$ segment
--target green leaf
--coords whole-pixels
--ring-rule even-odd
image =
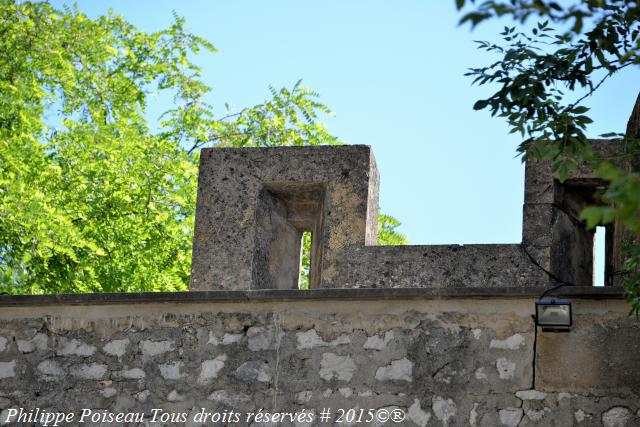
[[[477,100],[473,107],[474,110],[481,110],[485,108],[488,104],[488,101],[486,100],[479,100],[478,102]]]
[[[590,110],[588,108],[584,106],[579,106],[572,108],[571,112],[572,111],[575,114],[583,114]]]
[[[592,229],[601,223],[602,215],[601,209],[595,206],[591,206],[582,210],[580,214],[580,219],[586,221],[586,225],[588,229]]]

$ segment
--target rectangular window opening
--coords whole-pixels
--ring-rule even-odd
[[[593,272],[593,285],[597,287],[605,286],[605,275],[606,253],[606,227],[602,226],[598,226],[595,230],[594,241]]]
[[[302,235],[301,241],[299,278],[298,283],[298,289],[310,289],[311,265],[311,257],[312,235],[311,231],[304,231]]]

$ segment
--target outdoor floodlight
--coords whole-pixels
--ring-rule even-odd
[[[572,311],[570,301],[565,299],[543,298],[541,297],[536,304],[536,313],[535,317],[536,325],[542,327],[542,330],[546,332],[568,332],[572,325]]]

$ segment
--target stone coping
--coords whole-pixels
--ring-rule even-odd
[[[48,295],[0,295],[0,307],[17,306],[84,305],[142,304],[153,303],[197,303],[242,302],[297,301],[332,300],[390,300],[413,299],[500,299],[537,298],[548,288],[538,287],[509,287],[479,288],[468,287],[464,288],[369,288],[294,290],[256,290],[161,292],[125,293],[62,294]],[[586,299],[624,299],[624,289],[617,287],[565,287],[551,293],[551,296]]]

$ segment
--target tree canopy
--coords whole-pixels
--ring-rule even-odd
[[[615,159],[601,158],[593,150],[585,131],[592,121],[587,104],[590,96],[611,78],[626,68],[640,67],[640,3],[628,0],[594,0],[567,2],[536,0],[498,0],[474,1],[456,0],[458,10],[468,6],[460,22],[475,26],[487,20],[508,17],[519,25],[505,27],[501,34],[502,42],[480,41],[478,47],[498,56],[498,60],[489,65],[470,69],[469,74],[477,84],[497,84],[498,88],[490,97],[476,102],[474,109],[488,109],[492,114],[505,118],[513,133],[521,134],[522,140],[518,148],[524,159],[552,161],[554,170],[562,181],[570,177],[580,163],[588,161],[596,165],[597,174],[609,184],[597,195],[604,204],[589,207],[581,213],[588,227],[617,222],[632,233],[640,234],[640,117],[631,122],[626,132],[617,129],[600,137],[625,140],[626,151],[623,158]],[[626,248],[628,257],[625,268],[627,296],[636,315],[640,314],[640,244],[631,244]]]
[[[201,81],[201,71],[192,59],[199,51],[215,53],[213,44],[187,31],[184,20],[176,15],[170,28],[152,33],[141,31],[115,13],[91,19],[76,8],[55,9],[47,2],[0,1],[0,292],[29,293],[149,291],[187,290],[188,286],[197,178],[198,149],[206,145],[259,146],[340,144],[318,119],[331,111],[318,101],[318,95],[298,82],[291,88],[271,89],[272,98],[261,104],[238,111],[216,110],[208,99],[210,89]],[[174,103],[157,121],[149,118],[149,99],[161,93],[171,94]],[[397,224],[383,219],[383,238],[395,243],[405,241],[395,230]]]

